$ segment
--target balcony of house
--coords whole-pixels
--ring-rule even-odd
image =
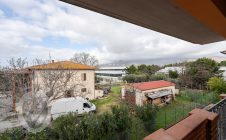
[[[226,114],[226,98],[225,98],[220,101],[214,105],[208,106],[202,109],[197,109],[197,108],[192,110],[187,117],[168,127],[164,129],[162,128],[158,130],[144,138],[144,140],[189,140],[193,139],[208,140],[225,140],[226,138],[226,128],[225,124],[226,118],[225,120]]]

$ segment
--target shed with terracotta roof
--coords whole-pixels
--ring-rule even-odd
[[[160,81],[152,81],[148,82],[136,83],[128,84],[125,88],[125,93],[123,98],[130,103],[138,105],[149,104],[154,104],[156,105],[168,103],[175,97],[175,85],[174,83],[162,80],[158,80]]]

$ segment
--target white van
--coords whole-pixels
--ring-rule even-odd
[[[96,106],[92,103],[91,103],[87,100],[81,97],[72,97],[70,98],[64,98],[56,100],[52,105],[51,110],[51,119],[55,120],[58,117],[62,115],[65,115],[71,112],[73,113],[77,113],[78,115],[82,115],[84,113],[92,113],[96,111]]]

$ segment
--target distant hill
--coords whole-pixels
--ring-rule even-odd
[[[110,62],[112,63],[101,64],[101,66],[125,66],[133,64],[136,65],[144,64],[148,64],[163,65],[161,66],[168,64],[184,62],[186,62],[184,61],[189,62],[195,61],[199,58],[161,58],[157,59],[137,59],[131,60],[133,59],[129,60],[121,60]],[[206,57],[212,59],[219,63],[222,61],[226,61],[226,57],[214,56],[212,57]]]
[[[214,60],[219,63],[223,61],[226,61],[226,57],[212,56],[214,57],[205,57],[213,60]],[[189,62],[196,61],[198,58],[194,59],[188,59],[187,62]]]

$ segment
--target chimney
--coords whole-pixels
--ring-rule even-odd
[[[52,63],[54,63],[54,60],[52,60]]]

